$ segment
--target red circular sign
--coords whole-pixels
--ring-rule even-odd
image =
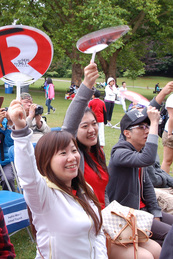
[[[51,41],[49,37],[42,31],[32,27],[20,25],[11,25],[9,26],[5,26],[0,28],[0,78],[6,77],[8,79],[15,81],[16,73],[20,73],[22,75],[26,75],[26,78],[30,78],[32,81],[36,81],[39,78],[46,72],[50,65],[53,57],[53,46]]]

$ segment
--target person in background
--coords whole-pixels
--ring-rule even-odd
[[[70,88],[69,86],[69,91],[67,91],[71,94],[75,92],[76,86],[74,82],[72,82]]]
[[[26,120],[28,125],[33,131],[32,139],[31,141],[36,144],[40,137],[41,137],[46,133],[50,132],[51,130],[49,126],[47,125],[46,121],[42,118],[42,114],[36,114],[36,108],[38,107],[37,104],[34,104],[32,98],[30,94],[28,93],[23,92],[20,96],[20,101],[26,113]]]
[[[48,115],[50,114],[50,110],[52,109],[54,113],[56,109],[52,106],[51,105],[52,98],[53,100],[55,96],[54,86],[51,78],[48,78],[47,80],[47,84],[45,90],[46,101],[46,105],[48,108],[48,112],[44,115]]]
[[[159,84],[158,82],[155,86],[155,92],[158,93],[161,91]]]
[[[77,86],[76,84],[74,91],[75,95],[76,94],[79,88],[78,84]]]
[[[109,77],[107,81],[107,84],[105,88],[105,96],[104,100],[107,112],[107,121],[108,121],[106,125],[107,126],[108,126],[112,127],[111,120],[114,107],[115,99],[116,93],[117,95],[117,90],[115,86],[115,79],[113,77]]]
[[[16,257],[13,244],[11,242],[9,237],[8,232],[5,221],[3,211],[0,206],[0,209],[0,240],[0,258],[5,259],[12,259]]]
[[[119,104],[121,104],[120,99],[119,88],[120,90],[119,86],[115,83],[116,90],[117,90],[115,98],[115,104],[121,105]]]
[[[45,76],[44,88],[45,92],[46,90],[47,84],[47,80]]]
[[[165,125],[164,131],[162,136],[163,152],[163,159],[161,167],[163,170],[169,174],[171,165],[172,165],[173,161],[173,94],[171,94],[167,99],[165,106],[168,112],[168,119]]]
[[[122,85],[119,89],[119,92],[120,102],[123,108],[124,112],[126,112],[126,106],[125,99],[122,95],[121,93],[125,91],[127,91],[126,82],[124,81],[123,80]]]
[[[100,146],[103,148],[105,145],[104,126],[104,122],[107,121],[106,107],[104,102],[99,98],[100,96],[100,92],[99,90],[95,90],[94,94],[94,98],[88,103],[88,107],[92,109],[96,116],[99,128],[99,138]]]
[[[15,179],[14,175],[10,161],[8,153],[9,148],[14,144],[13,140],[11,137],[11,132],[12,122],[9,117],[8,114],[7,108],[0,108],[0,163],[1,165],[8,182],[10,186],[12,191],[15,191],[15,183],[14,179]],[[4,190],[9,190],[8,186],[5,181],[4,177],[2,174],[1,169],[0,171],[1,183],[3,191]]]

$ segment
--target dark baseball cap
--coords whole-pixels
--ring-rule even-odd
[[[124,130],[128,129],[131,125],[132,126],[139,124],[143,122],[145,122],[150,125],[150,121],[147,114],[146,109],[145,109],[141,112],[137,109],[133,109],[129,111],[123,116],[123,117],[120,122],[121,133],[123,134]]]

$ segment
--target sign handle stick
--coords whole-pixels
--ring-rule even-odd
[[[94,63],[95,59],[96,51],[95,49],[94,52],[93,51],[92,56],[91,63]]]
[[[20,96],[21,82],[19,81],[16,82],[17,90],[17,98],[15,99],[20,100]]]

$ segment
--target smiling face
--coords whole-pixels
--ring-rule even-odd
[[[79,125],[77,135],[78,140],[90,150],[91,146],[93,146],[97,144],[98,138],[98,124],[94,116],[91,112],[90,113],[89,111],[85,113],[82,119],[80,124]]]
[[[71,140],[70,144],[65,148],[61,150],[60,150],[56,153],[53,156],[50,163],[51,168],[54,173],[66,186],[71,187],[71,183],[72,179],[76,177],[78,175],[78,171],[80,159],[80,155],[73,141]]]

